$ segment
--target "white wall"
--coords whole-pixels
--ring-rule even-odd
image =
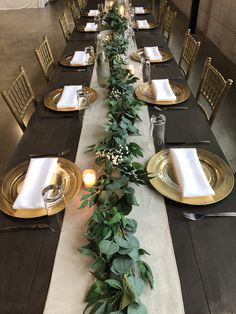
[[[198,19],[198,28],[214,43],[230,60],[236,64],[236,0],[200,0],[200,3]],[[189,17],[191,8],[192,0],[171,0],[185,15]]]

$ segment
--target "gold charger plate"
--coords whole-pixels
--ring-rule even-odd
[[[73,65],[69,62],[72,60],[74,53],[74,52],[67,54],[63,56],[59,59],[59,63],[64,66],[71,67],[83,67],[91,65],[93,65],[95,61],[95,58],[91,58],[91,56],[88,61],[88,62],[81,64],[73,64]]]
[[[132,28],[137,29],[137,27],[139,31],[145,30],[143,31],[148,30],[158,27],[157,26],[159,25],[155,23],[147,23],[149,24],[149,28],[138,28],[138,27],[137,23],[135,23],[134,27]]]
[[[77,31],[82,32],[86,32],[91,33],[100,32],[101,31],[101,27],[97,26],[97,29],[95,30],[88,30],[90,31],[85,30],[86,24],[84,25],[79,25],[76,27]]]
[[[58,88],[47,95],[44,99],[44,105],[48,108],[55,111],[65,112],[68,111],[73,111],[82,110],[86,108],[88,106],[83,106],[83,104],[77,108],[73,107],[61,108],[57,108],[57,104],[60,99],[61,96],[63,91],[63,88]],[[97,92],[93,89],[89,87],[83,87],[83,88],[89,95],[89,102],[90,104],[96,101],[97,97]]]
[[[218,202],[223,199],[232,191],[234,184],[234,175],[232,170],[226,162],[218,156],[211,152],[199,148],[197,150],[198,156],[208,181],[215,192],[214,196],[207,197],[203,197],[183,198],[181,195],[173,173],[173,170],[171,162],[168,157],[169,153],[168,149],[161,151],[153,156],[148,163],[147,170],[150,174],[151,177],[156,176],[150,180],[150,181],[154,188],[160,193],[166,197],[175,201],[186,204],[195,205],[207,205]]]
[[[154,63],[160,63],[165,62],[173,58],[173,54],[169,51],[161,48],[159,48],[159,51],[162,57],[162,59],[160,60],[152,60],[149,62]],[[144,56],[144,48],[140,48],[135,52],[131,54],[132,59],[136,61],[141,61],[141,57]]]
[[[138,99],[151,104],[164,105],[174,105],[182,102],[188,99],[190,95],[190,91],[188,87],[179,81],[170,80],[170,85],[172,90],[176,97],[176,100],[168,101],[160,101],[155,99],[152,88],[151,83],[152,82],[146,82],[139,86],[135,89],[135,93]]]
[[[2,178],[0,184],[1,191],[0,196],[0,210],[1,210],[8,215],[19,218],[34,218],[44,216],[48,213],[45,208],[28,209],[13,209],[12,207],[15,200],[20,190],[27,172],[29,161],[20,164],[16,167],[6,173]],[[63,182],[65,187],[64,198],[65,202],[66,203],[62,202],[51,207],[50,210],[49,215],[53,215],[63,210],[65,206],[65,203],[67,204],[72,200],[76,193],[80,190],[82,183],[82,176],[80,171],[78,167],[72,162],[66,159],[62,158],[58,158],[58,164],[57,171],[62,177]]]

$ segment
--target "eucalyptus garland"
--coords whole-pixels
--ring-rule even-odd
[[[89,313],[104,314],[110,313],[115,314],[147,314],[146,306],[141,303],[140,299],[146,280],[152,289],[154,284],[152,272],[148,264],[142,260],[142,256],[148,253],[140,245],[138,240],[134,235],[137,228],[137,221],[127,217],[134,206],[138,206],[134,188],[130,186],[130,182],[139,185],[144,185],[149,182],[145,166],[133,159],[143,156],[141,147],[134,142],[129,142],[129,136],[140,135],[135,123],[140,121],[139,113],[143,103],[134,97],[134,88],[133,84],[137,79],[127,71],[127,59],[126,54],[128,47],[128,41],[125,35],[127,28],[127,20],[118,13],[119,6],[117,1],[105,18],[105,29],[110,30],[109,34],[105,39],[104,44],[105,54],[109,58],[110,68],[110,77],[108,81],[108,119],[105,127],[106,135],[99,139],[97,143],[88,148],[96,154],[95,161],[99,169],[99,176],[95,187],[87,189],[87,193],[82,196],[82,202],[80,208],[97,205],[87,225],[86,236],[88,243],[79,249],[81,253],[92,257],[91,272],[95,279],[86,296],[87,306],[84,311]]]

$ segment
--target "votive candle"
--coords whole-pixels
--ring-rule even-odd
[[[90,188],[94,186],[96,182],[96,174],[95,170],[91,169],[86,169],[85,171],[84,169],[82,176],[83,174],[83,180],[85,188]]]
[[[130,73],[130,74],[134,75],[135,71],[135,69],[133,65],[131,64],[129,64],[128,69]]]

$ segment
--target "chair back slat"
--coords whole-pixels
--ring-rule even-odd
[[[163,27],[164,19],[167,7],[167,1],[165,0],[160,0],[159,8],[158,21],[159,25],[162,30]]]
[[[44,34],[43,39],[43,41],[39,47],[35,49],[35,53],[38,60],[45,76],[48,80],[49,80],[51,72],[50,70],[55,68],[55,63],[51,50],[47,37]]]
[[[5,90],[1,92],[1,94],[3,98],[22,130],[23,131],[27,128],[23,120],[27,111],[29,107],[32,102],[36,103],[36,101],[35,96],[27,76],[23,67],[21,65],[19,69],[20,73],[16,79],[9,88],[8,90]]]
[[[162,29],[162,33],[168,43],[170,38],[171,32],[172,32],[176,17],[177,13],[178,12],[175,12],[171,11],[169,5],[166,10],[166,11],[163,23]]]
[[[71,12],[72,16],[75,26],[78,25],[80,16],[80,13],[78,9],[77,9],[74,1],[72,1],[72,3],[70,5]]]
[[[204,68],[196,97],[196,99],[201,108],[204,112],[207,118],[210,125],[210,127],[213,123],[220,106],[227,94],[230,88],[234,81],[230,79],[225,80],[219,71],[214,67],[213,67],[211,63],[212,59],[208,57],[205,63]],[[204,106],[200,102],[201,96],[206,100],[210,110],[210,116]]]
[[[68,18],[66,12],[64,11],[63,15],[60,19],[59,17],[59,21],[64,37],[67,42],[68,41],[71,34],[69,27]]]
[[[201,43],[198,41],[196,41],[190,33],[190,29],[189,28],[185,34],[183,46],[180,57],[179,64],[180,67],[184,74],[186,78],[187,79],[188,79],[194,63],[196,59]]]

